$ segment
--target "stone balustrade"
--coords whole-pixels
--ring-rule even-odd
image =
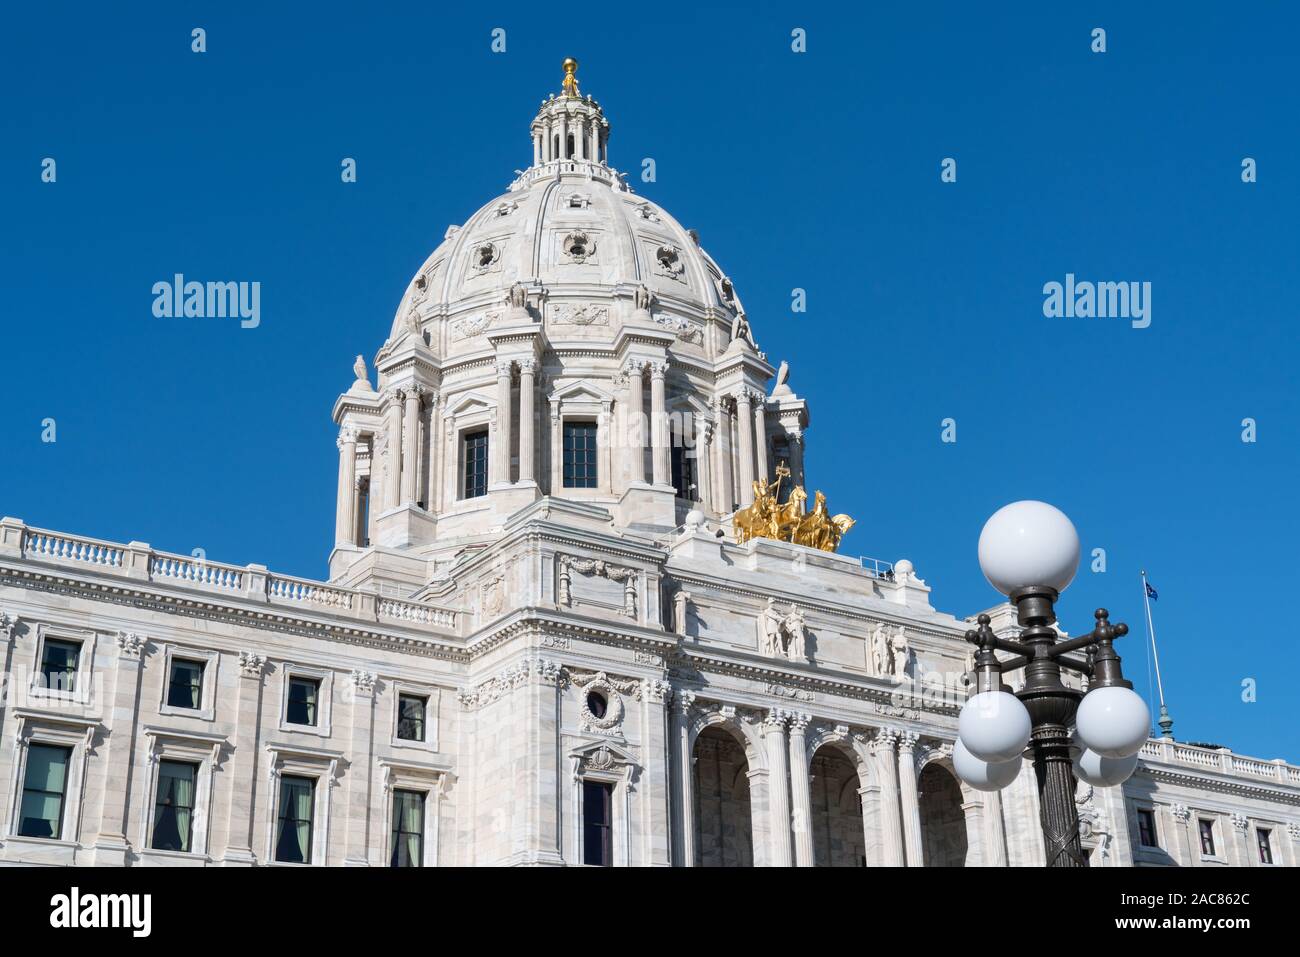
[[[1144,761],[1187,766],[1213,772],[1246,776],[1275,781],[1292,787],[1300,786],[1300,766],[1291,765],[1281,759],[1265,760],[1238,755],[1226,748],[1213,748],[1161,739],[1151,739],[1142,748],[1140,756]]]
[[[459,634],[461,619],[457,610],[411,600],[380,598],[373,593],[270,572],[261,565],[238,566],[153,550],[147,543],[133,542],[125,545],[26,526],[15,518],[0,519],[0,559],[13,558],[68,567],[82,567],[91,572],[158,583],[182,589],[332,614],[370,622],[393,622],[413,629]]]

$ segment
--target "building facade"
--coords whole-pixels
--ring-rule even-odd
[[[481,865],[876,866],[1035,865],[1044,861],[1032,767],[1001,794],[975,793],[952,774],[951,749],[971,667],[970,620],[937,611],[912,562],[879,562],[762,537],[736,544],[731,518],[771,482],[783,507],[801,511],[808,404],[759,348],[736,289],[693,232],[632,190],[608,161],[609,120],[568,71],[563,92],[545,99],[530,127],[533,163],[503,193],[448,233],[405,290],[388,336],[370,365],[358,356],[352,385],[334,403],[339,455],[335,545],[326,582],[31,527],[12,517],[0,520],[0,648],[7,682],[0,712],[0,862],[11,864],[214,865]],[[1296,865],[1300,841],[1300,766],[1154,738],[1125,786],[1077,792],[1085,845],[1093,865]],[[1010,608],[998,606],[994,625],[1013,631]]]

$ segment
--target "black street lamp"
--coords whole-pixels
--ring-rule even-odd
[[[1079,558],[1077,533],[1065,515],[1046,503],[1027,501],[1006,506],[990,518],[980,538],[980,562],[987,579],[1014,603],[1022,632],[1015,641],[994,635],[988,614],[977,617],[979,627],[964,636],[979,648],[975,658],[976,692],[962,709],[953,763],[960,777],[977,790],[999,790],[1018,776],[1027,747],[1035,768],[1047,867],[1087,867],[1081,845],[1075,801],[1076,777],[1101,788],[1120,784],[1132,774],[1150,729],[1150,711],[1125,678],[1112,642],[1128,633],[1126,624],[1111,624],[1106,609],[1097,609],[1094,629],[1084,636],[1062,640],[1054,628],[1056,600],[1075,575]],[[1001,680],[1004,672],[1025,671],[1024,685],[1013,695]],[[1087,677],[1086,692],[1068,687],[1062,680],[1062,668]],[[999,659],[997,651],[1010,652],[1014,657]]]

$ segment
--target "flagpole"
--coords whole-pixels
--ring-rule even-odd
[[[1158,652],[1150,604],[1149,586],[1143,569],[1140,573],[1142,580],[1144,601],[1149,633],[1155,668],[1160,704],[1160,718],[1158,723],[1162,731],[1162,737],[1173,740],[1172,729],[1173,721],[1169,714],[1165,701],[1158,656]]]

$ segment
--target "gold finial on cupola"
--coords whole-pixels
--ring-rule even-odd
[[[576,73],[579,64],[577,60],[571,57],[565,59],[562,65],[565,75],[562,86],[564,95],[568,97],[580,97]]]

